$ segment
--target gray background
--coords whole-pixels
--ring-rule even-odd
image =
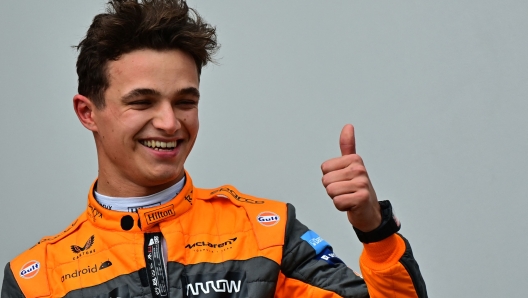
[[[344,215],[335,210],[321,183],[320,163],[339,154],[338,135],[345,122],[356,125],[358,153],[362,154],[380,199],[391,199],[403,224],[402,233],[410,239],[431,297],[523,297],[528,290],[526,279],[527,182],[528,74],[528,1],[508,1],[238,1],[190,1],[208,21],[216,25],[222,48],[218,55],[219,64],[208,67],[202,75],[201,130],[187,167],[197,185],[207,188],[230,182],[246,193],[295,203],[300,219],[330,242],[349,266],[356,268],[361,248]],[[0,1],[0,134],[3,144],[0,157],[0,189],[2,193],[0,213],[0,263],[4,264],[44,236],[58,233],[84,209],[88,187],[97,175],[95,148],[91,134],[78,123],[70,101],[76,92],[75,51],[69,47],[81,40],[94,15],[103,11],[103,0]]]

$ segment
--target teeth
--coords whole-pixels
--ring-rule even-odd
[[[152,148],[156,150],[163,149],[172,149],[176,147],[177,143],[176,141],[170,142],[166,142],[150,140],[145,140],[141,141],[141,143],[146,146]]]

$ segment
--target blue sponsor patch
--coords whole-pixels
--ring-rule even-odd
[[[333,266],[334,266],[340,263],[344,264],[344,262],[336,256],[331,247],[326,247],[321,253],[316,256],[316,259],[321,260],[322,260]]]
[[[316,255],[319,255],[325,248],[330,247],[330,245],[316,233],[310,230],[309,230],[301,236],[301,240],[302,239],[312,246],[315,250],[316,251]]]

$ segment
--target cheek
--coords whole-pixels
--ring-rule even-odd
[[[198,113],[193,111],[193,112],[186,113],[181,119],[183,124],[187,129],[190,135],[194,137],[195,137],[198,131],[199,126]]]
[[[123,132],[123,134],[130,135],[134,135],[141,131],[142,128],[146,126],[146,124],[150,121],[151,117],[148,113],[138,113],[138,111],[130,111],[123,113],[119,119],[118,123],[119,127]]]

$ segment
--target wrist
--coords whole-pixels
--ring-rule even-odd
[[[379,203],[381,218],[381,222],[378,227],[370,231],[366,232],[361,230],[356,227],[353,227],[359,240],[364,243],[368,243],[377,242],[387,238],[400,230],[401,226],[400,222],[393,213],[391,203],[387,200],[385,201],[380,201]]]

